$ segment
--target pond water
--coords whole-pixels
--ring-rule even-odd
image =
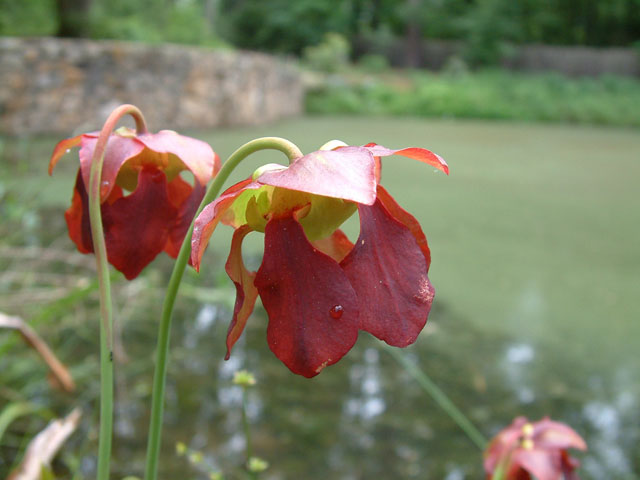
[[[386,159],[383,168],[383,183],[402,205],[420,220],[432,248],[433,263],[430,276],[437,293],[428,325],[414,346],[404,350],[489,438],[520,414],[536,420],[546,415],[570,425],[589,443],[589,453],[576,455],[582,462],[581,475],[588,479],[640,479],[640,307],[636,299],[640,288],[640,203],[638,192],[640,138],[636,131],[569,127],[390,119],[308,118],[267,127],[200,134],[224,157],[244,141],[266,134],[288,137],[308,151],[337,136],[354,145],[374,141],[392,147],[422,145],[444,155],[452,168],[450,178],[404,159]],[[264,479],[441,478],[451,480],[483,478],[481,452],[372,336],[361,334],[355,348],[341,361],[310,380],[293,375],[268,350],[265,333],[267,318],[258,308],[228,362],[224,362],[224,339],[235,291],[219,272],[228,251],[230,232],[219,231],[199,277],[189,273],[175,314],[160,478],[206,477],[175,452],[176,441],[204,453],[204,463],[234,475],[244,456],[240,388],[230,383],[235,370],[246,369],[255,374],[258,384],[250,390],[248,406],[255,454],[271,463]],[[121,338],[128,361],[118,368],[114,478],[143,472],[155,325],[169,261],[161,258],[147,274],[127,285],[117,276],[116,308],[122,325]],[[77,471],[89,477],[94,467],[95,429],[90,425],[95,405],[97,378],[95,346],[90,328],[77,322],[95,315],[96,300],[91,295],[65,312],[64,332],[57,331],[53,320],[40,324],[54,348],[60,348],[84,390],[77,396],[87,413],[87,421],[73,441]],[[29,171],[20,187],[23,192],[35,191],[48,208],[36,214],[33,243],[72,252],[59,219],[70,195],[73,174],[64,168],[51,185]],[[32,316],[41,306],[12,306],[9,300],[16,283],[0,282],[0,309]],[[261,235],[248,238],[248,262],[259,265]],[[271,154],[246,166],[236,181],[263,163],[280,160]],[[16,270],[15,259],[3,258],[4,271]],[[73,274],[88,281],[89,270],[78,267]],[[351,237],[357,235],[357,220],[346,227]],[[61,406],[73,401],[57,399]]]

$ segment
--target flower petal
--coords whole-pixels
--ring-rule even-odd
[[[428,164],[449,175],[449,167],[442,157],[426,149],[413,147],[401,149],[393,150],[374,143],[369,143],[364,147],[375,156],[381,156],[399,155],[414,159]]]
[[[256,179],[260,183],[330,197],[349,200],[369,205],[374,204],[376,192],[375,162],[373,157],[368,150],[361,147],[344,147],[334,151],[316,151],[297,159],[286,169],[265,172]]]
[[[67,223],[69,235],[71,239],[76,245],[79,251],[86,254],[94,251],[90,224],[88,196],[80,170],[78,170],[71,206],[65,213],[65,218]],[[122,190],[116,186],[101,207],[101,211],[104,215],[104,209],[120,198],[122,197]]]
[[[126,137],[114,134],[109,137],[105,151],[105,155],[103,163],[101,179],[101,201],[104,201],[116,184],[116,180],[121,168],[124,163],[140,154],[144,149],[144,145],[139,142],[133,137]],[[81,146],[79,154],[81,169],[85,185],[89,185],[91,164],[98,139],[98,135],[94,134],[85,134],[80,137],[82,137]]]
[[[256,273],[248,271],[245,266],[242,257],[242,242],[247,233],[252,231],[247,224],[235,230],[232,241],[230,253],[225,268],[228,275],[234,283],[236,287],[236,300],[234,310],[233,317],[228,329],[226,342],[227,346],[227,352],[224,360],[228,360],[233,346],[241,335],[248,319],[253,310],[258,295],[258,291],[254,284]]]
[[[335,363],[349,351],[357,339],[358,331],[358,302],[355,292],[337,262],[315,249],[308,241],[300,224],[292,217],[270,219],[265,230],[265,250],[262,264],[256,275],[255,283],[269,317],[267,336],[270,348],[279,359],[295,373],[308,377],[316,376],[324,367]]]
[[[78,135],[78,136],[66,139],[59,142],[55,147],[50,160],[48,171],[49,175],[51,175],[54,168],[60,158],[72,148],[77,146],[80,144],[82,135]]]
[[[399,205],[381,185],[378,185],[377,193],[377,197],[393,217],[408,228],[414,237],[424,256],[427,263],[427,269],[428,271],[431,261],[430,251],[425,234],[423,232],[420,225],[416,219]]]
[[[169,199],[174,207],[179,211],[175,222],[170,231],[169,238],[164,250],[171,258],[176,258],[182,245],[187,231],[199,206],[206,191],[206,187],[196,182],[194,188],[178,176],[171,181],[168,185],[168,191]]]
[[[136,138],[145,146],[151,150],[160,153],[167,153],[178,157],[193,174],[198,182],[204,186],[211,178],[217,174],[221,167],[220,158],[207,143],[193,138],[180,135],[177,132],[169,130],[163,130],[153,134],[149,133],[138,135]]]
[[[586,450],[587,446],[584,440],[570,427],[562,423],[553,421],[547,417],[533,424],[534,429],[533,438],[536,447],[550,449],[561,449],[574,448],[582,450]]]
[[[348,238],[342,231],[338,229],[329,236],[315,241],[311,242],[314,247],[334,259],[335,261],[340,262],[346,257],[353,247],[353,243]]]
[[[512,455],[512,466],[518,465],[532,475],[538,480],[558,480],[562,474],[562,468],[560,452],[558,451],[541,450],[536,448],[531,449],[517,448]]]
[[[359,205],[361,231],[354,248],[341,264],[358,296],[360,308],[360,328],[393,346],[404,347],[414,342],[427,321],[434,294],[434,290],[429,281],[427,274],[427,264],[424,255],[413,234],[405,225],[396,220],[383,204],[380,199],[372,206]]]
[[[137,189],[130,195],[120,198],[111,204],[104,203],[102,208],[105,237],[109,262],[130,280],[136,277],[164,248],[167,242],[170,230],[178,214],[177,210],[171,203],[168,197],[166,175],[161,171],[152,167],[144,167],[140,173]]]
[[[246,190],[259,188],[261,186],[250,178],[231,186],[213,202],[206,206],[198,216],[195,222],[192,238],[192,246],[191,261],[197,271],[199,270],[201,259],[208,244],[209,239],[213,233],[222,216],[226,213],[236,199]]]

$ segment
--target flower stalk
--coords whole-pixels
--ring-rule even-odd
[[[113,111],[105,123],[99,135],[92,159],[91,165],[89,191],[89,211],[92,239],[94,248],[99,285],[101,321],[100,326],[100,368],[101,376],[100,421],[97,480],[108,480],[109,476],[113,423],[113,363],[112,342],[113,319],[110,280],[105,239],[103,230],[101,210],[101,185],[102,169],[107,144],[110,136],[120,119],[127,114],[132,116],[136,123],[136,128],[139,133],[145,133],[147,129],[143,115],[138,108],[132,105],[122,105]]]
[[[157,342],[156,365],[153,384],[151,413],[148,440],[145,475],[145,480],[157,480],[161,436],[169,345],[172,314],[177,294],[191,251],[191,241],[194,224],[193,219],[184,239],[170,278],[164,301]],[[219,194],[225,182],[238,164],[251,154],[261,150],[278,150],[285,154],[290,162],[303,155],[297,146],[285,139],[276,137],[263,137],[246,143],[235,151],[224,164],[207,191],[194,217],[194,220],[205,206],[213,201]]]

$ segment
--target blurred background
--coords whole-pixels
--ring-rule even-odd
[[[406,353],[443,389],[488,438],[522,414],[535,421],[545,415],[573,426],[587,441],[590,451],[579,455],[582,479],[640,479],[640,251],[640,0],[155,0],[3,0],[0,15],[0,312],[26,320],[68,368],[76,385],[70,393],[51,380],[47,367],[14,330],[0,327],[0,478],[19,465],[29,441],[51,421],[81,406],[83,419],[52,465],[56,478],[92,478],[96,468],[98,373],[98,300],[93,258],[79,254],[67,236],[63,213],[69,205],[78,164],[76,152],[64,157],[51,178],[45,173],[53,146],[62,138],[99,128],[111,109],[125,101],[141,107],[152,131],[171,127],[208,142],[223,159],[242,143],[262,135],[286,137],[308,153],[334,137],[353,145],[374,142],[393,148],[421,145],[442,155],[452,168],[449,178],[409,159],[394,157],[384,160],[382,184],[421,222],[433,254],[430,276],[437,295],[426,329]],[[266,314],[258,307],[230,360],[224,363],[224,340],[236,293],[223,271],[231,236],[223,227],[215,233],[200,275],[186,274],[174,319],[161,478],[204,478],[215,469],[237,479],[244,458],[240,388],[230,381],[237,370],[246,368],[257,376],[247,403],[256,454],[270,463],[264,479],[442,478],[449,480],[483,479],[481,451],[372,337],[364,333],[348,356],[311,381],[292,375],[270,352],[265,341]],[[172,261],[163,254],[132,283],[113,273],[116,331],[116,419],[113,478],[143,474],[157,320]],[[229,181],[234,184],[263,163],[283,161],[277,154],[259,153],[249,159]],[[261,260],[262,235],[247,237],[246,262],[256,268]],[[175,452],[178,441],[203,454],[196,464]],[[353,240],[358,234],[357,217],[344,227]]]

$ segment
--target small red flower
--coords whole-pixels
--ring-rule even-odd
[[[575,471],[579,466],[579,462],[568,455],[567,449],[572,448],[583,450],[587,449],[586,443],[573,429],[561,423],[552,421],[547,417],[535,423],[531,423],[524,417],[517,417],[510,426],[501,431],[491,442],[485,453],[484,467],[487,474],[487,479],[502,480],[529,480],[533,478],[540,480],[578,480],[579,478]]]
[[[355,343],[359,330],[364,330],[393,346],[404,347],[414,342],[427,321],[434,293],[427,275],[430,262],[430,254],[426,239],[416,219],[400,207],[380,184],[380,157],[397,154],[420,160],[448,173],[448,167],[442,159],[428,150],[417,148],[390,150],[373,143],[362,147],[345,147],[314,152],[297,159],[288,167],[268,165],[258,169],[252,177],[231,187],[203,210],[196,221],[192,243],[192,262],[198,268],[209,238],[220,221],[235,228],[226,270],[237,289],[236,305],[227,336],[227,357],[242,332],[259,294],[269,317],[267,337],[270,348],[294,373],[312,377],[344,356]],[[245,269],[241,253],[242,240],[249,231],[265,232],[264,259],[257,273]],[[361,232],[354,246],[338,227],[355,211],[359,211]]]
[[[206,183],[220,170],[220,160],[207,143],[166,130],[155,133],[137,134],[128,128],[120,128],[109,137],[104,160],[101,182],[101,209],[108,261],[128,279],[133,279],[162,251],[175,258],[197,208],[205,193]],[[71,148],[80,145],[80,164],[71,205],[65,213],[69,234],[81,253],[94,252],[89,220],[89,204],[87,191],[93,154],[99,134],[95,132],[81,135],[61,141],[56,145],[49,164],[50,174],[60,158]],[[193,186],[181,178],[180,171],[189,170],[195,178]]]

